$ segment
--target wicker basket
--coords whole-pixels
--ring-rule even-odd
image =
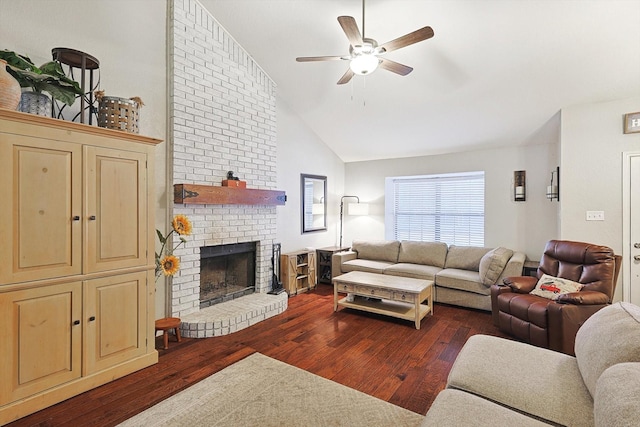
[[[116,97],[104,96],[99,100],[98,121],[99,127],[124,131],[132,133],[139,133],[138,119],[139,119],[139,103],[130,99]]]

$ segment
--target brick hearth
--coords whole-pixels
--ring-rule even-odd
[[[205,338],[224,335],[235,332],[283,312],[287,309],[288,297],[285,292],[278,295],[271,295],[263,293],[256,293],[208,307],[194,313],[182,317],[181,330],[182,336],[194,338]]]

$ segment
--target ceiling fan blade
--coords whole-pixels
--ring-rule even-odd
[[[354,75],[354,73],[349,67],[346,72],[340,79],[337,83],[339,85],[345,84],[349,82]]]
[[[339,16],[337,19],[346,35],[349,41],[352,46],[361,45],[363,44],[362,36],[359,30],[356,22],[354,18],[350,16]]]
[[[434,36],[434,32],[432,28],[427,26],[420,29],[383,44],[379,48],[384,51],[388,52],[402,48],[410,45],[430,38]]]
[[[404,76],[410,73],[413,69],[413,68],[384,58],[380,58],[381,60],[379,67],[400,75]]]
[[[296,60],[298,62],[307,62],[324,61],[339,60],[344,59],[346,59],[340,56],[318,56],[316,57],[297,57]]]

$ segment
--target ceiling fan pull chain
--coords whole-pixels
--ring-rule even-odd
[[[354,100],[354,83],[352,79],[350,83],[351,97],[351,102],[355,101]]]
[[[366,107],[366,80],[367,80],[366,76],[362,79],[363,81],[363,107]]]

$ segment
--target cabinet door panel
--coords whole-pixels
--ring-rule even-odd
[[[146,305],[145,296],[147,272],[140,272],[92,280],[85,282],[85,326],[85,337],[86,346],[85,369],[84,374],[89,374],[96,371],[104,369],[146,352]]]
[[[87,272],[146,265],[147,214],[146,191],[146,154],[91,147],[86,147],[87,158],[86,169],[88,185],[86,210],[88,242],[87,249]]]
[[[309,252],[307,256],[308,268],[308,286],[311,287],[315,287],[316,285],[316,253],[314,252]]]
[[[3,185],[0,191],[0,197],[4,202],[0,211],[3,219],[0,223],[0,236],[7,236],[4,240],[11,243],[0,246],[0,258],[8,261],[0,272],[0,283],[17,282],[64,276],[81,273],[81,227],[79,219],[81,203],[81,149],[76,145],[56,141],[12,135],[0,134],[0,147],[4,153],[11,153],[0,160],[0,166]]]
[[[284,289],[288,292],[289,295],[294,295],[297,291],[297,282],[296,278],[297,266],[297,256],[293,255],[281,254],[281,276],[283,284]]]
[[[81,282],[63,284],[0,294],[0,316],[3,326],[0,337],[5,347],[0,354],[0,369],[2,380],[0,405],[16,400],[80,377],[81,337]]]

